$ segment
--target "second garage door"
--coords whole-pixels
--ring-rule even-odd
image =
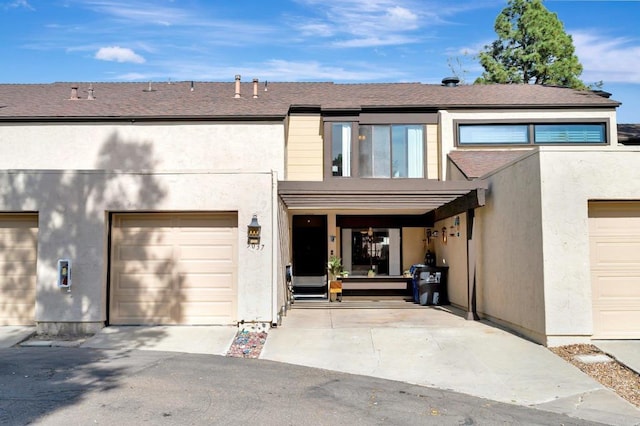
[[[152,213],[146,214],[115,214],[112,223],[112,235],[109,322],[115,324],[195,324],[201,325],[230,324],[236,322],[237,292],[237,217],[236,213],[220,214],[170,214]]]
[[[36,293],[36,273],[37,251],[38,217],[34,214],[0,214],[0,325],[33,325],[35,321],[34,317]]]
[[[640,339],[640,202],[594,202],[589,204],[589,218],[591,270],[594,332],[593,338],[606,339]]]

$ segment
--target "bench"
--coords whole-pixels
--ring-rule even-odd
[[[396,276],[376,276],[372,277],[364,276],[351,276],[340,278],[343,290],[406,290],[412,288],[412,277]]]

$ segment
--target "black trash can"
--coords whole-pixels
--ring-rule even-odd
[[[448,267],[425,266],[416,270],[416,276],[418,284],[418,301],[422,306],[431,305],[445,305],[449,304],[447,288],[447,279]]]
[[[412,294],[414,303],[419,303],[419,270],[427,265],[419,264],[415,264],[410,267],[410,272],[412,275]]]

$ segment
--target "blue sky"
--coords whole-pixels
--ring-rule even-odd
[[[0,0],[0,49],[2,60],[0,83],[22,83],[124,81],[231,81],[239,73],[246,82],[257,77],[260,81],[411,82],[440,83],[443,77],[457,73],[469,84],[483,71],[474,56],[485,45],[497,38],[493,26],[496,16],[507,5],[504,0],[173,0]],[[640,0],[615,1],[547,0],[545,6],[558,15],[573,38],[577,54],[585,69],[581,77],[587,83],[603,81],[603,89],[613,94],[612,98],[624,103],[617,113],[621,123],[640,123]]]

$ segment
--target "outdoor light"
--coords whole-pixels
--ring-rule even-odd
[[[252,218],[251,222],[248,226],[248,231],[247,229],[248,237],[248,245],[257,245],[260,243],[261,231],[261,227],[258,222],[257,215],[254,214]]]

